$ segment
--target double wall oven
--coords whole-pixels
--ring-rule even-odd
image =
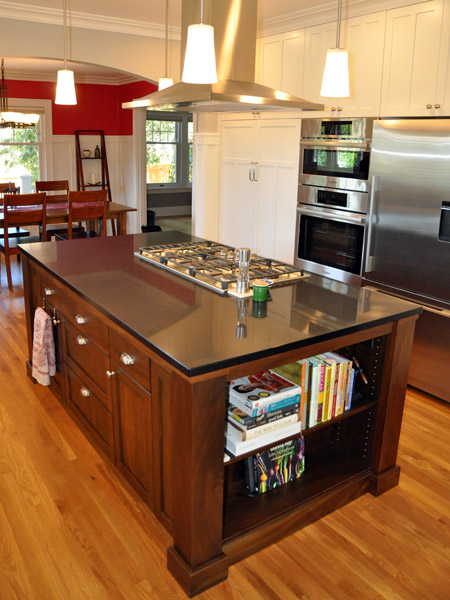
[[[362,263],[366,238],[366,220],[369,207],[369,169],[373,119],[357,118],[351,119],[303,119],[301,136],[295,255],[295,264],[300,268],[345,282],[359,285],[361,281]]]

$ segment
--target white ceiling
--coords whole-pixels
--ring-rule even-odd
[[[156,35],[164,36],[165,16],[165,0],[67,0],[68,22],[74,25],[89,20],[91,26],[104,21],[133,27],[133,23],[137,25],[152,28]],[[8,9],[7,17],[38,21],[61,22],[63,0],[27,0],[23,3],[16,0],[0,0],[0,9]],[[61,66],[61,61],[5,57],[5,77],[12,79],[33,79],[55,81],[56,72]],[[328,7],[330,2],[313,0],[258,0],[258,28],[262,30],[263,24],[274,20],[288,18],[291,13],[297,13],[322,3]],[[77,82],[113,84],[126,83],[132,79],[114,70],[85,64],[76,63],[67,65],[74,70]],[[180,39],[181,9],[182,0],[169,0],[169,25],[172,37]]]

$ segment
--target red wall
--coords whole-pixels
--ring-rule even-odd
[[[77,105],[73,106],[54,105],[54,100],[57,83],[47,82],[7,80],[9,98],[52,99],[53,135],[73,135],[76,129],[103,129],[106,135],[132,135],[132,109],[121,109],[122,103],[148,94],[157,90],[157,86],[145,81],[136,82],[119,86],[113,85],[84,84],[76,83]]]

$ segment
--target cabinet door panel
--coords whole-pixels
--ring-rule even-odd
[[[307,28],[305,34],[305,60],[304,83],[303,87],[305,98],[314,102],[323,103],[324,99],[320,94],[325,63],[327,50],[336,46],[336,22],[331,24],[323,25]]]
[[[280,67],[282,63],[282,41],[280,35],[275,35],[262,40],[260,47],[261,51],[260,58],[260,73],[259,82],[263,85],[277,89],[281,89],[281,69]]]
[[[112,416],[98,398],[91,387],[81,379],[66,365],[66,386],[68,406],[74,412],[76,417],[80,419],[90,435],[99,446],[110,456],[114,456],[113,429]]]
[[[112,370],[119,372],[111,378],[114,400],[114,415],[116,458],[116,464],[121,471],[134,486],[147,500],[151,497],[151,439],[150,435],[151,429],[151,395],[137,384],[124,372],[112,362]]]
[[[387,12],[386,36],[381,111],[381,116],[433,115],[437,81],[442,12],[442,3],[437,0],[392,10]]]

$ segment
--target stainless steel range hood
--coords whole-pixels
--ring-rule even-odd
[[[147,107],[151,109],[159,109],[190,112],[240,112],[270,110],[323,110],[323,106],[262,85],[254,83],[256,46],[257,0],[204,0],[204,22],[214,25],[216,61],[219,82],[215,84],[196,84],[178,83],[170,87],[141,98],[122,104],[123,108]],[[181,72],[183,67],[188,25],[200,21],[200,0],[183,0],[182,7]]]

